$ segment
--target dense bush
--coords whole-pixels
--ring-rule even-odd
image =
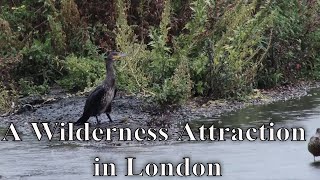
[[[317,74],[317,70],[313,71],[316,66],[317,68],[317,60],[320,54],[318,50],[320,48],[319,43],[319,30],[320,26],[319,17],[319,3],[316,1],[295,1],[286,0],[282,1],[275,1],[270,5],[274,13],[274,21],[271,47],[268,53],[268,57],[263,60],[263,68],[260,69],[258,80],[259,87],[271,87],[283,83],[290,83],[300,78],[313,76]]]
[[[20,51],[22,55],[22,61],[18,65],[16,72],[16,77],[20,79],[21,78],[27,79],[37,84],[40,84],[52,82],[57,78],[59,78],[62,74],[63,67],[61,61],[58,56],[52,54],[53,49],[52,48],[49,41],[42,43],[36,40],[30,46],[26,46]]]
[[[126,52],[129,56],[116,63],[117,80],[119,88],[128,92],[150,95],[162,105],[184,103],[190,96],[204,96],[216,98],[243,98],[255,88],[267,88],[308,78],[320,78],[320,8],[319,1],[307,1],[287,0],[263,1],[259,0],[247,1],[224,0],[214,1],[195,0],[187,1],[178,0],[138,1],[116,0],[112,1],[38,0],[21,0],[17,1],[7,1],[1,4],[0,23],[0,54],[2,58],[22,57],[6,70],[7,74],[25,89],[37,89],[44,94],[47,85],[57,82],[63,87],[71,91],[78,91],[88,87],[94,86],[105,77],[105,69],[101,52],[112,50]]]
[[[86,58],[77,58],[77,57],[73,55],[66,57],[65,67],[67,71],[67,74],[60,80],[58,82],[62,87],[68,90],[73,92],[80,91],[84,90],[87,87],[91,87],[95,85],[97,85],[98,81],[102,80],[105,76],[105,68],[104,61],[100,59],[98,60],[94,60]]]
[[[34,82],[26,79],[21,78],[18,82],[18,83],[20,90],[21,95],[25,96],[32,95],[42,95],[48,93],[49,89],[49,88],[48,84],[45,84],[45,83],[41,85],[35,85]]]

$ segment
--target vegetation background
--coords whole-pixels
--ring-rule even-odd
[[[0,112],[8,111],[18,97],[33,94],[46,94],[52,84],[57,84],[71,92],[78,92],[97,85],[104,79],[105,73],[104,57],[106,52],[115,50],[128,53],[128,57],[116,63],[118,88],[129,93],[143,93],[161,105],[182,104],[191,97],[196,96],[215,98],[243,98],[257,88],[267,88],[295,82],[302,79],[320,79],[320,0],[152,0],[20,0],[0,1]]]

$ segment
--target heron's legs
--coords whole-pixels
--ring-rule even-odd
[[[108,117],[110,122],[114,122],[113,121],[108,113],[106,113],[107,117]]]
[[[94,116],[96,117],[97,124],[100,124],[100,119],[99,121],[98,116]]]

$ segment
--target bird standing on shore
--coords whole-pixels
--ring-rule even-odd
[[[315,157],[320,156],[320,128],[317,128],[316,133],[315,135],[311,137],[309,142],[308,145],[308,149],[310,153],[314,156],[314,160],[315,162]]]
[[[95,89],[91,93],[88,97],[85,104],[84,110],[82,116],[78,121],[73,124],[78,125],[79,125],[83,124],[88,121],[88,120],[91,116],[95,116],[98,124],[99,123],[100,123],[98,116],[103,113],[106,113],[111,123],[113,121],[112,120],[110,116],[111,108],[111,103],[115,96],[116,92],[116,82],[115,84],[116,79],[114,70],[113,66],[113,62],[118,59],[122,57],[127,56],[125,54],[116,52],[111,52],[109,54],[105,60],[106,66],[106,77],[102,84]]]

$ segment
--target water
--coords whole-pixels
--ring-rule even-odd
[[[0,142],[0,171],[1,179],[93,179],[102,179],[106,178],[113,179],[141,179],[141,177],[131,178],[126,178],[126,162],[125,157],[136,157],[136,161],[135,165],[136,171],[140,170],[148,163],[152,162],[156,163],[167,162],[177,163],[182,162],[182,157],[190,157],[192,162],[220,162],[222,166],[222,177],[217,177],[217,179],[227,180],[231,179],[258,180],[284,180],[288,179],[303,180],[317,180],[320,176],[320,163],[314,163],[313,158],[307,149],[307,142],[293,142],[289,141],[285,142],[249,142],[245,141],[241,142],[233,142],[229,141],[223,142],[176,143],[168,145],[150,146],[122,147],[109,148],[103,147],[88,147],[65,144],[42,142],[35,141],[34,137],[25,135],[22,142]],[[221,120],[220,126],[248,127],[257,126],[272,121],[278,126],[293,127],[305,127],[307,140],[314,134],[316,128],[320,126],[320,90],[311,92],[312,96],[308,96],[300,99],[260,106],[254,106],[211,119],[207,119],[189,122],[193,128],[204,124],[208,126]],[[93,177],[93,164],[95,157],[100,157],[102,162],[114,162],[117,166],[117,177]],[[170,179],[167,177],[158,177],[151,178],[154,179]],[[201,179],[213,179],[216,177],[208,177],[204,176]],[[0,134],[3,134],[4,130],[0,128]],[[196,177],[189,177],[189,179],[199,179]],[[177,177],[170,178],[177,179]]]

